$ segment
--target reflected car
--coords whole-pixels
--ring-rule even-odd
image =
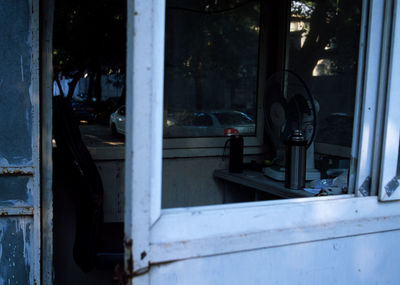
[[[77,102],[73,101],[72,103],[72,107],[74,118],[76,118],[78,122],[80,122],[85,121],[89,123],[93,121],[95,118],[95,112],[94,107],[90,104],[86,102]]]
[[[166,137],[207,137],[224,136],[227,129],[234,129],[238,131],[238,133],[245,136],[250,135],[255,135],[255,123],[252,118],[243,112],[232,110],[221,110],[217,111],[197,112],[179,112],[168,114],[166,124],[164,131]]]
[[[124,106],[120,106],[115,112],[111,113],[110,117],[109,124],[111,131],[114,136],[125,135],[125,131],[126,111],[126,107]]]

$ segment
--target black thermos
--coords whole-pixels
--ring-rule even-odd
[[[306,141],[301,131],[299,130],[293,130],[292,134],[290,138],[287,143],[286,159],[285,170],[285,187],[293,189],[303,189],[305,186],[306,162]]]
[[[241,135],[235,134],[231,136],[229,140],[230,142],[229,168],[229,172],[234,173],[242,173],[243,171],[243,138]]]

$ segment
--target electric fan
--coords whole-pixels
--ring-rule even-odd
[[[308,87],[302,78],[294,72],[289,70],[283,70],[275,73],[267,79],[265,89],[263,105],[264,109],[265,130],[275,150],[276,154],[273,166],[264,167],[263,171],[265,175],[276,180],[285,181],[285,172],[284,161],[286,142],[289,138],[293,130],[301,130],[307,142],[306,163],[306,180],[313,180],[320,179],[320,172],[314,168],[314,141],[317,129],[317,114],[319,107],[318,103],[313,97]]]

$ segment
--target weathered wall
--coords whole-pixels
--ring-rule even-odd
[[[30,11],[31,1],[18,1],[6,0],[1,2],[0,9],[0,63],[0,112],[1,116],[0,125],[0,130],[2,135],[0,141],[0,161],[1,165],[20,165],[32,161],[32,96],[30,88],[32,83],[31,78],[32,59],[31,18]]]
[[[37,14],[35,10],[37,2],[33,0],[5,0],[0,2],[0,134],[0,209],[1,213],[0,224],[0,284],[33,284],[38,276],[38,267],[35,267],[35,259],[38,263],[38,243],[34,246],[34,240],[38,241],[38,235],[34,235],[40,228],[35,231],[33,215],[36,207],[34,198],[38,196],[35,178],[39,173],[35,166],[34,160],[38,160],[36,149],[38,145],[34,132],[36,126],[35,117],[38,113],[37,90],[34,86],[38,86],[37,77],[37,62],[38,54],[35,55],[33,34],[37,35],[38,26],[31,25]],[[37,214],[34,219],[39,219]]]
[[[31,217],[17,218],[12,217],[6,218],[2,217],[0,220],[0,255],[1,253],[0,262],[0,284],[32,284],[31,269],[33,255],[32,254],[33,222]]]
[[[396,231],[344,238],[252,251],[167,263],[160,266],[151,266],[151,284],[199,285],[208,284],[228,284],[232,285],[253,284],[302,284],[307,285],[332,284],[391,284],[396,285],[400,279],[400,273],[397,267],[400,260],[398,239],[400,239],[400,231]]]

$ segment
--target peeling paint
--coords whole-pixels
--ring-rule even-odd
[[[20,62],[21,76],[21,81],[24,82],[24,76],[23,61],[23,57],[24,56],[20,55]]]
[[[0,154],[0,165],[4,167],[8,167],[10,165],[8,161],[5,157]]]
[[[4,231],[1,224],[0,222],[0,260],[3,254],[3,250],[2,243],[1,241],[3,240]],[[4,284],[4,281],[3,276],[4,275],[0,274],[0,284]]]
[[[2,61],[0,85],[2,91],[6,94],[0,107],[2,118],[0,122],[0,130],[2,134],[0,141],[0,272],[0,284],[33,284],[40,280],[40,268],[39,264],[40,252],[40,203],[38,187],[39,183],[39,98],[39,37],[39,18],[38,9],[39,1],[27,0],[22,1],[4,0],[2,4],[2,13],[4,17],[0,17],[0,24],[3,28],[1,35],[0,48],[5,51],[0,54],[0,63]]]
[[[32,177],[28,176],[0,176],[0,206],[5,207],[32,207],[34,202],[33,200],[34,190],[34,182]]]
[[[33,219],[29,217],[22,218],[0,218],[0,261],[2,265],[0,268],[0,284],[32,284],[33,277],[31,268],[31,264],[33,264],[32,255],[32,227]]]
[[[11,175],[33,175],[34,173],[34,168],[32,167],[26,167],[10,166],[6,166],[4,167],[0,166],[0,175],[6,175],[10,176]]]

